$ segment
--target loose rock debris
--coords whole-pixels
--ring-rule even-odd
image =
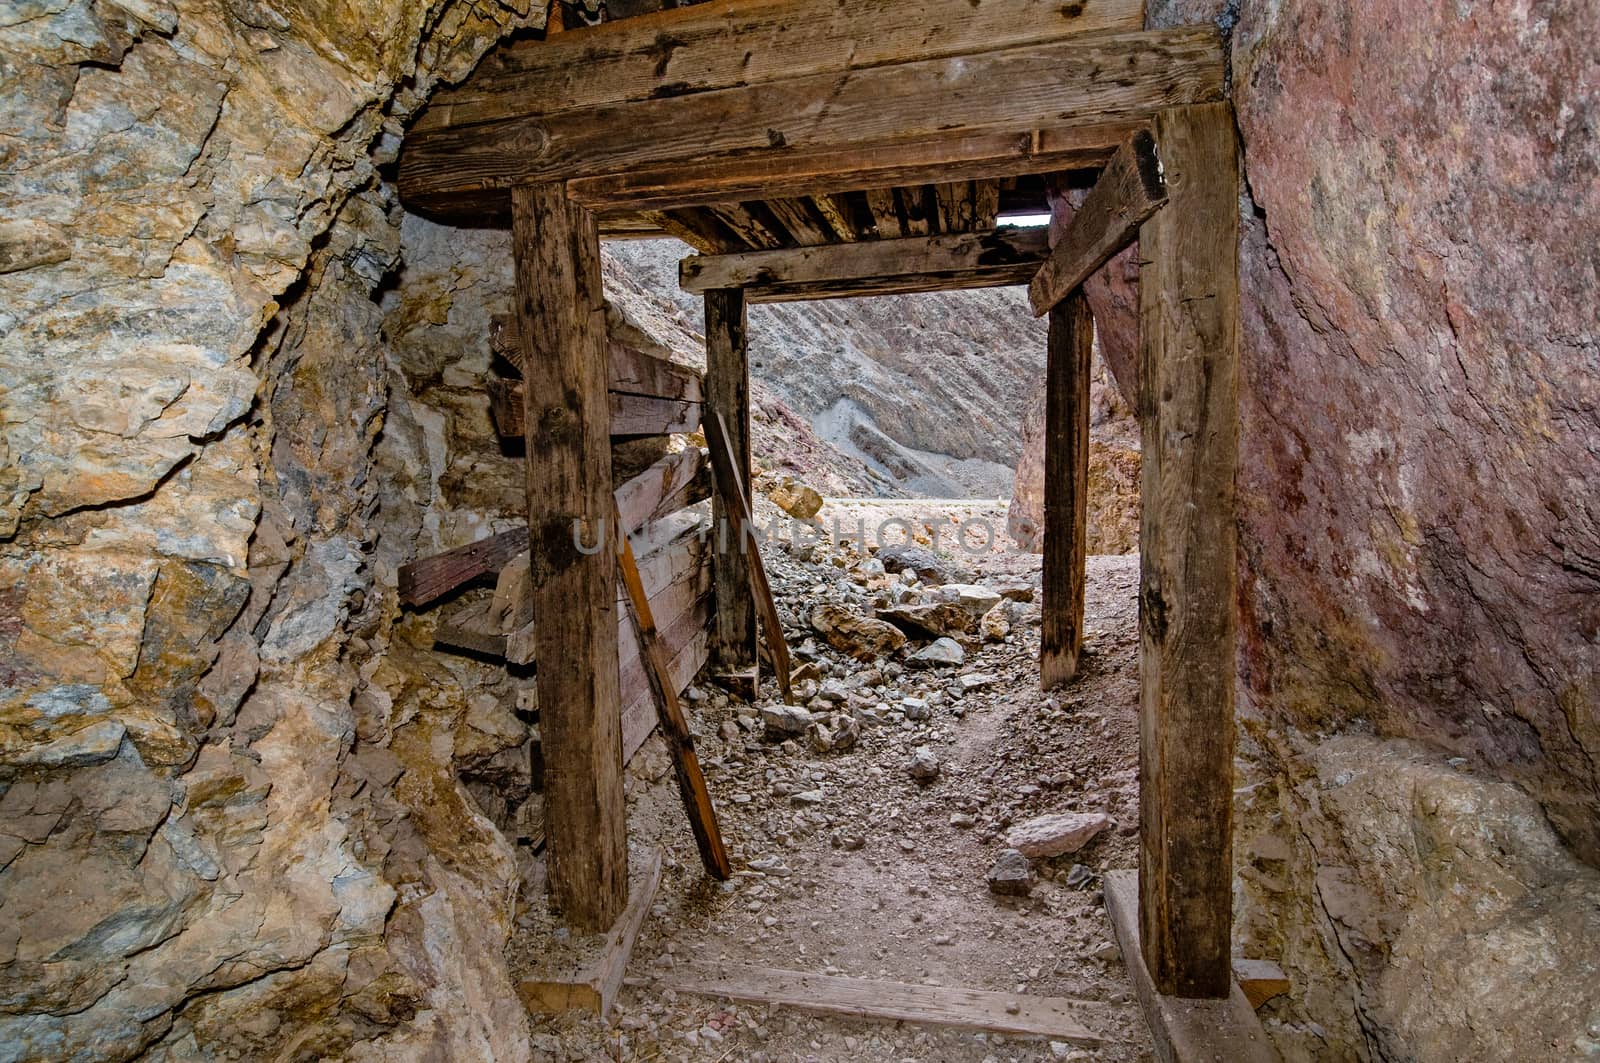
[[[768,676],[754,704],[709,685],[690,689],[696,740],[735,866],[734,880],[718,885],[703,876],[664,759],[644,753],[629,768],[629,833],[666,845],[668,866],[609,1025],[577,1015],[533,1022],[535,1058],[552,1060],[947,1061],[962,1063],[1071,1059],[1148,1060],[1153,1052],[1097,891],[1101,871],[1137,866],[1137,558],[1090,557],[1086,624],[1091,654],[1077,683],[1046,696],[1037,689],[1039,557],[934,553],[917,546],[866,553],[830,544],[792,548],[780,544],[763,550],[794,658],[798,706],[783,706]],[[721,962],[897,982],[1076,998],[1105,1005],[1100,1050],[985,1033],[812,1015],[786,1007],[720,1001],[672,991],[673,971],[689,963]],[[1006,608],[1009,633],[987,642],[980,628],[944,635],[963,653],[962,663],[912,669],[907,659],[935,642],[884,617],[892,608],[943,603],[983,620]],[[1044,817],[1076,817],[1098,824],[1075,852],[1031,858],[1013,850],[1012,835]],[[839,648],[815,622],[820,607],[827,632],[866,630],[873,653],[851,639]],[[996,893],[997,861],[1032,888]],[[919,572],[961,588],[942,593]],[[879,620],[899,638],[880,641]]]

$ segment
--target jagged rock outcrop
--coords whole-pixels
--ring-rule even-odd
[[[0,155],[0,355],[0,935],[0,1058],[29,1060],[222,1057],[527,1058],[524,1015],[499,960],[517,880],[508,841],[463,792],[456,749],[483,757],[486,741],[467,732],[474,706],[514,704],[514,693],[488,669],[439,665],[397,615],[393,569],[441,526],[485,522],[492,475],[452,497],[445,473],[459,457],[452,414],[422,390],[434,383],[414,348],[390,348],[379,302],[401,264],[400,212],[378,169],[394,158],[403,122],[439,77],[457,78],[510,26],[543,18],[527,6],[373,3],[358,9],[283,14],[258,4],[73,2],[17,10],[0,31],[0,83],[8,102]],[[400,302],[450,307],[444,294],[415,292]],[[515,743],[514,727],[488,740]]]

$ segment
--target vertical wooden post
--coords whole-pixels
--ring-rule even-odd
[[[593,214],[567,201],[562,183],[550,183],[513,189],[513,247],[516,269],[516,312],[524,355],[527,493],[537,670],[551,901],[573,925],[586,930],[607,930],[626,905],[628,881],[622,762],[615,554],[609,525],[613,511],[606,331],[597,224]],[[604,549],[593,549],[604,529],[608,537]]]
[[[1235,476],[1238,453],[1238,169],[1231,107],[1223,103],[1171,109],[1158,114],[1154,126],[1170,202],[1141,228],[1140,384],[1143,451],[1141,497],[1141,808],[1140,929],[1145,963],[1160,993],[1189,997],[1223,997],[1230,991],[1231,850],[1236,652],[1236,557]]]
[[[705,292],[705,322],[707,361],[704,390],[707,420],[720,413],[728,430],[728,441],[743,483],[750,482],[750,427],[746,305],[743,289],[719,289]],[[755,607],[751,593],[746,550],[755,548],[741,537],[719,494],[713,500],[713,574],[716,615],[712,652],[719,669],[735,671],[754,665],[757,653]]]
[[[1045,429],[1045,469],[1043,599],[1040,664],[1041,688],[1048,690],[1066,683],[1076,676],[1082,639],[1085,587],[1090,364],[1093,341],[1093,317],[1081,286],[1050,311],[1049,319]]]

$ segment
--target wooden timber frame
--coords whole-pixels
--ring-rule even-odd
[[[1219,999],[1230,992],[1232,747],[1235,664],[1238,169],[1221,42],[1214,26],[1144,30],[1142,0],[887,0],[867,5],[815,0],[713,0],[501,48],[462,85],[441,92],[411,127],[398,183],[407,205],[450,221],[512,220],[520,329],[526,346],[529,526],[536,595],[560,621],[544,637],[561,664],[537,676],[545,723],[552,894],[575,921],[599,927],[625,902],[612,561],[570,550],[571,523],[596,520],[610,504],[604,422],[608,414],[596,262],[600,233],[670,232],[701,252],[682,266],[685,283],[707,297],[706,401],[748,463],[749,401],[744,307],[751,301],[1031,282],[1036,312],[1051,314],[1044,681],[1066,683],[1076,672],[1082,637],[1086,360],[1092,327],[1081,284],[1126,244],[1141,241],[1140,413],[1143,435],[1141,590],[1141,851],[1138,890],[1141,959],[1158,994]],[[1032,175],[1101,171],[1072,225],[1050,249],[995,236],[997,214]],[[734,557],[718,553],[716,652],[730,664],[754,658],[753,611]]]

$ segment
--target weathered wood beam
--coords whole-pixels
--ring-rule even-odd
[[[659,227],[664,234],[678,239],[703,253],[719,253],[735,249],[739,244],[723,228],[717,220],[699,209],[644,212],[644,216]]]
[[[1143,25],[1143,0],[1088,0],[1070,5],[1048,0],[880,0],[870,5],[830,3],[824,0],[717,0],[693,7],[604,24],[599,27],[504,47],[491,52],[463,84],[437,92],[412,129],[418,132],[528,115],[685,95],[726,88],[1018,46],[1087,33],[1140,30]]]
[[[784,233],[773,231],[759,215],[759,203],[746,203],[725,204],[706,208],[706,213],[715,217],[746,249],[775,249],[787,246]]]
[[[934,187],[938,208],[939,231],[946,234],[973,231],[975,219],[973,193],[973,182],[969,181],[940,183]]]
[[[680,261],[680,285],[688,291],[708,291],[720,288],[743,288],[752,301],[763,302],[899,291],[920,291],[1026,283],[1048,253],[1046,229],[1009,227],[985,233],[967,233],[864,242],[770,252],[737,253],[719,256],[690,256]]]
[[[400,185],[408,206],[440,212],[484,209],[485,194],[520,183],[619,173],[663,163],[686,163],[738,155],[741,161],[871,145],[881,152],[886,138],[946,142],[981,133],[1029,134],[1040,126],[1140,122],[1162,107],[1222,98],[1223,66],[1219,34],[1209,26],[1082,37],[1003,51],[878,67],[843,75],[831,73],[697,94],[514,118],[483,125],[412,132],[402,155]]]
[[[1142,411],[1140,652],[1141,724],[1140,937],[1146,965],[1159,993],[1186,997],[1224,997],[1231,991],[1233,750],[1235,742],[1237,518],[1235,486],[1239,425],[1238,310],[1238,169],[1232,112],[1226,103],[1170,110],[1157,116],[1153,130],[1167,180],[1169,206],[1149,219],[1140,231],[1140,390]]]
[[[607,930],[627,904],[628,873],[622,758],[614,552],[581,552],[576,541],[580,527],[595,532],[613,512],[607,391],[607,332],[597,223],[592,214],[568,201],[559,183],[516,187],[512,196],[517,328],[523,350],[526,422],[539,428],[528,449],[539,458],[525,462],[530,541],[530,564],[538,671],[535,681],[540,708],[551,902],[573,925],[586,930]]]
[[[937,208],[930,210],[925,199],[925,186],[918,185],[894,190],[899,214],[902,220],[902,229],[905,236],[913,237],[930,235],[934,230],[934,220],[937,216]]]
[[[748,474],[751,452],[749,402],[748,333],[744,293],[736,286],[704,292],[707,363],[705,383],[708,416],[720,415],[729,427],[729,443],[735,463]],[[755,610],[749,574],[750,561],[742,543],[731,533],[737,518],[730,510],[727,494],[717,490],[712,499],[713,574],[716,614],[711,656],[723,670],[738,670],[755,664],[757,648]]]
[[[1085,598],[1089,432],[1090,361],[1094,337],[1093,320],[1085,294],[1079,289],[1051,311],[1049,324],[1045,419],[1045,475],[1043,597],[1040,661],[1041,688],[1049,690],[1064,684],[1076,677],[1082,641]]]
[[[606,370],[608,391],[700,403],[703,397],[702,374],[694,368],[608,338]],[[522,358],[515,317],[495,314],[491,319],[490,339],[492,348],[520,372]]]
[[[973,228],[978,231],[985,231],[995,226],[1000,210],[1000,181],[996,179],[976,180],[973,186],[974,215]]]
[[[902,227],[896,195],[893,189],[883,188],[881,189],[870,189],[865,192],[866,202],[872,216],[875,234],[880,239],[888,240],[899,239],[906,235]]]
[[[826,221],[833,237],[820,243],[827,243],[837,241],[852,241],[858,238],[859,232],[854,221],[854,209],[847,197],[837,193],[822,193],[806,199]]]
[[[818,214],[810,199],[779,197],[765,200],[765,206],[785,229],[792,245],[805,246],[816,246],[833,242],[835,237],[828,223]]]
[[[1040,122],[1024,130],[974,133],[945,137],[886,138],[875,143],[767,152],[730,158],[678,160],[568,181],[568,194],[573,200],[604,214],[654,209],[695,207],[729,200],[778,195],[839,195],[862,188],[992,177],[1009,174],[1036,174],[1101,166],[1141,120],[1091,124]],[[490,189],[479,195],[463,196],[461,211],[493,212],[498,191]]]
[[[608,393],[610,416],[609,434],[614,438],[693,432],[700,427],[702,404],[685,400],[612,391]],[[497,433],[506,438],[519,438],[524,435],[525,425],[522,410],[524,388],[522,382],[496,379],[487,382],[491,414]]]
[[[1167,202],[1167,189],[1153,135],[1143,129],[1131,137],[1112,157],[1048,259],[1030,285],[1030,299],[1035,315],[1041,317],[1138,237],[1140,226]]]

